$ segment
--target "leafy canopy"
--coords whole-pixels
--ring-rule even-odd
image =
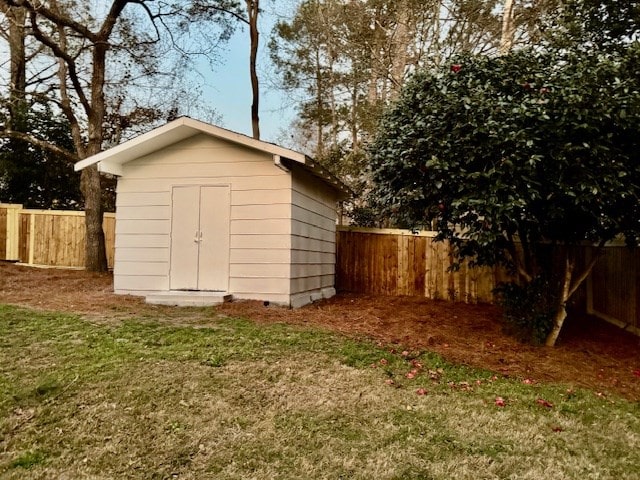
[[[78,209],[83,204],[80,192],[80,175],[73,171],[71,162],[63,156],[46,151],[23,140],[10,138],[0,138],[0,197],[4,202],[20,203],[29,208],[65,208]],[[13,117],[13,123],[20,125],[22,129],[34,132],[42,139],[69,151],[73,150],[73,142],[70,135],[68,122],[53,113],[49,104],[36,103],[29,106],[24,105],[23,111],[18,112],[18,118]],[[8,114],[5,108],[7,103],[0,99],[0,122],[7,122]]]
[[[475,256],[480,264],[514,263],[515,259],[509,254],[515,234],[525,243],[547,242],[570,245],[583,241],[600,242],[624,234],[628,242],[635,243],[640,235],[640,48],[636,43],[619,52],[542,52],[528,49],[497,58],[470,55],[438,70],[416,74],[406,86],[398,103],[386,114],[371,150],[374,196],[379,206],[402,226],[416,227],[435,219],[441,238],[451,239],[463,256]]]

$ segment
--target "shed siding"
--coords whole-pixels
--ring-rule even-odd
[[[297,298],[296,302],[302,304],[321,297],[331,295],[334,290],[335,268],[335,251],[337,194],[312,175],[297,168],[293,172],[293,186],[291,212],[292,220],[291,288],[292,299]]]
[[[274,165],[272,156],[204,135],[198,135],[160,151],[125,164],[123,175],[118,182],[116,208],[116,233],[114,282],[115,292],[138,294],[169,289],[169,267],[171,236],[171,203],[172,187],[176,185],[230,185],[231,194],[230,247],[230,268],[229,291],[237,298],[253,298],[289,304],[291,282],[290,270],[292,238],[291,233],[291,176]]]

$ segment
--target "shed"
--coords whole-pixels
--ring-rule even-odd
[[[117,176],[114,287],[115,293],[146,296],[148,301],[154,303],[193,305],[213,304],[230,295],[237,299],[254,299],[297,307],[335,294],[336,228],[337,201],[347,197],[348,189],[321,166],[303,154],[186,117],[181,117],[149,132],[77,163],[76,171],[97,163],[99,171]]]

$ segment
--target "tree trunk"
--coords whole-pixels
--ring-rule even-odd
[[[565,320],[567,316],[566,308],[564,303],[562,303],[555,312],[553,320],[553,327],[551,331],[546,338],[545,345],[549,347],[554,347],[556,343]]]
[[[502,32],[500,44],[500,55],[507,55],[511,50],[513,45],[515,33],[514,12],[515,0],[505,0],[502,24]]]
[[[351,122],[350,128],[352,140],[352,149],[354,153],[358,153],[360,150],[360,143],[358,133],[358,109],[359,105],[358,98],[358,86],[355,82],[352,88],[351,115]]]
[[[103,215],[101,179],[96,165],[83,169],[81,177],[81,189],[85,202],[85,224],[86,228],[85,267],[88,271],[103,272],[109,270],[106,256],[106,245],[103,227]],[[103,123],[106,111],[104,93],[104,89],[106,65],[106,56],[109,46],[105,41],[95,43],[93,51],[93,69],[91,81],[91,103],[92,107],[88,112],[88,142],[86,151],[87,157],[97,154],[101,151],[104,137],[104,128]]]
[[[404,82],[404,78],[407,65],[409,43],[413,40],[413,36],[410,31],[409,26],[410,19],[409,8],[406,1],[398,2],[397,9],[398,9],[396,17],[397,21],[396,28],[394,33],[393,54],[391,69],[391,93],[390,97],[392,100],[397,99],[399,95]]]
[[[562,327],[567,316],[566,305],[572,292],[572,287],[571,289],[574,267],[575,269],[575,262],[571,257],[570,252],[564,246],[564,271],[560,281],[559,289],[560,293],[558,296],[556,308],[553,320],[553,326],[551,331],[546,338],[545,345],[549,347],[555,346]]]
[[[85,267],[88,271],[99,272],[107,271],[108,266],[107,262],[104,231],[102,227],[103,219],[103,211],[102,204],[100,175],[95,164],[82,170],[81,177],[81,189],[85,202],[85,223],[86,231],[85,254]]]
[[[22,132],[26,132],[26,127],[25,123],[26,117],[26,60],[25,37],[25,28],[26,14],[25,10],[19,7],[9,7],[2,4],[2,8],[9,22],[9,29],[8,38],[10,54],[10,91],[9,114],[9,129]]]
[[[258,25],[257,25],[259,10],[259,0],[246,0],[248,15],[250,35],[250,74],[252,90],[252,99],[251,116],[253,137],[260,140],[259,113],[259,82],[256,68],[259,39]]]
[[[322,158],[324,154],[324,141],[323,136],[324,126],[323,103],[324,85],[322,75],[321,67],[320,50],[319,52],[320,47],[318,46],[315,51],[315,59],[316,63],[315,67],[316,71],[316,104],[317,112],[316,116],[317,120],[317,135],[316,158]]]

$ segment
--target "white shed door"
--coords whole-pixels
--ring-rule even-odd
[[[172,188],[172,221],[170,286],[171,290],[193,290],[228,291],[229,265],[230,190],[228,186],[181,186]]]

